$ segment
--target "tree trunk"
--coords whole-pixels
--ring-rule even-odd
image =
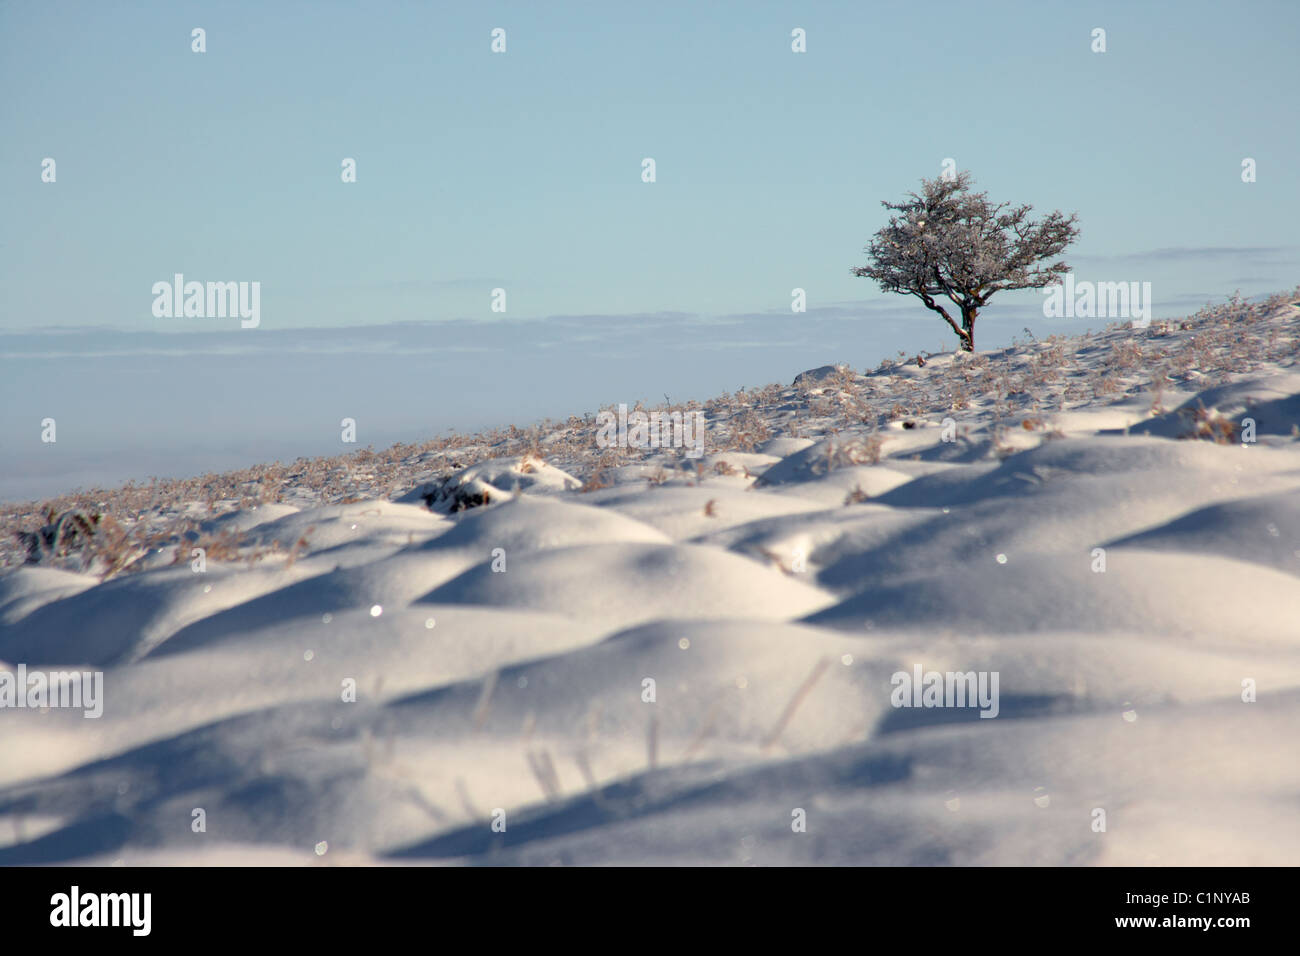
[[[962,307],[962,328],[963,332],[962,341],[962,350],[969,352],[974,352],[973,335],[973,329],[978,310],[972,307]]]

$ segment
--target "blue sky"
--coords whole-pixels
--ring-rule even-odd
[[[1300,279],[1294,44],[1300,33],[1300,4],[1276,3],[301,3],[55,3],[0,2],[0,449],[0,496],[8,467],[23,471],[23,490],[90,474],[112,455],[176,473],[252,452],[278,457],[339,450],[336,410],[292,401],[295,392],[367,407],[376,445],[442,430],[580,412],[611,402],[694,396],[780,379],[831,360],[871,366],[897,349],[952,347],[937,318],[851,274],[885,210],[950,156],[996,198],[1079,212],[1082,235],[1069,259],[1081,279],[1152,281],[1157,315],[1185,312],[1210,299],[1290,288]],[[262,326],[244,331],[232,320],[154,318],[151,285],[180,271],[189,279],[261,281]],[[1040,335],[1063,330],[1037,314],[1042,297],[1030,291],[994,301],[977,326],[977,346],[1002,344],[1027,324]],[[418,384],[394,383],[383,342],[408,353],[454,339],[442,322],[481,323],[478,352],[435,354],[409,371],[450,367]],[[179,389],[187,380],[210,389],[170,408],[148,400],[148,383]],[[323,327],[356,344],[348,365],[314,354]],[[54,405],[73,449],[31,448]],[[129,423],[143,409],[153,421],[103,438],[105,423]],[[807,290],[809,313],[790,314],[793,287]],[[790,52],[792,28],[807,30],[807,54]],[[507,289],[507,314],[489,311],[494,287]],[[492,28],[506,29],[507,53],[489,52]],[[207,53],[191,53],[191,28],[206,29]],[[1107,53],[1090,51],[1092,28],[1107,30]],[[1241,182],[1242,158],[1257,160],[1258,182]],[[357,183],[340,182],[344,157],[357,160]],[[40,182],[44,157],[56,159],[57,183]],[[642,158],[656,159],[657,182],[641,182]],[[655,316],[673,314],[671,349]],[[379,327],[426,322],[394,338]],[[732,347],[701,329],[724,324]],[[182,434],[198,451],[180,456]]]

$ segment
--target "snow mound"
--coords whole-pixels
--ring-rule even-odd
[[[1107,545],[1173,552],[1193,552],[1251,562],[1300,575],[1300,483],[1294,488],[1285,492],[1214,504],[1188,512],[1162,525],[1121,538]]]
[[[520,458],[503,458],[489,459],[463,469],[444,479],[424,483],[397,499],[401,503],[423,502],[432,511],[448,514],[483,505],[500,503],[520,492],[535,494],[562,492],[577,489],[582,483],[565,472],[535,457],[525,455]]]
[[[1244,419],[1252,419],[1256,436],[1300,437],[1300,374],[1291,373],[1262,379],[1258,378],[1205,389],[1174,409],[1132,426],[1129,433],[1157,435],[1168,438],[1217,438],[1227,443],[1239,439]]]
[[[881,459],[884,443],[874,444],[875,436],[837,436],[814,444],[790,455],[766,470],[756,483],[761,488],[806,482],[830,475],[837,470],[878,463]],[[858,481],[866,481],[870,488],[867,493],[874,496],[911,480],[910,476],[901,474],[885,466],[854,473]]]
[[[568,499],[536,498],[521,495],[496,508],[475,510],[461,518],[449,532],[422,547],[426,550],[462,549],[483,559],[489,556],[492,548],[502,548],[508,553],[553,549],[578,545],[617,542],[662,544],[669,541],[668,537],[651,526],[632,519],[608,508],[600,508]]]
[[[762,454],[779,458],[786,458],[815,444],[814,439],[804,438],[798,438],[787,436],[780,436],[768,440],[758,448]]]
[[[746,558],[690,545],[627,544],[623,545],[593,545],[532,553],[505,564],[505,571],[494,571],[489,560],[426,595],[424,601],[435,603],[458,603],[517,608],[530,607],[568,615],[612,629],[663,618],[716,618],[735,617],[775,620],[792,620],[830,603],[831,595]]]
[[[811,386],[827,382],[846,373],[851,376],[855,374],[847,366],[833,365],[826,365],[799,373],[792,382],[792,386]]]
[[[43,605],[84,591],[99,583],[97,578],[51,568],[30,566],[18,568],[6,575],[0,576],[0,626],[11,624]]]
[[[702,486],[689,487],[619,488],[596,492],[590,497],[604,508],[629,517],[659,530],[672,540],[683,541],[724,528],[734,527],[777,514],[800,513],[816,510],[817,505],[796,499],[753,494],[744,489],[748,486],[734,487],[719,481]]]
[[[1291,575],[1229,559],[1113,548],[1107,550],[1105,572],[1093,571],[1095,560],[1086,550],[1074,556],[1013,552],[1002,564],[992,555],[972,567],[952,567],[944,574],[874,586],[806,619],[808,623],[859,631],[868,625],[901,628],[959,627],[1030,634],[1044,630],[1124,631],[1149,634],[1173,642],[1297,646],[1296,620],[1300,619],[1300,589]]]
[[[237,573],[218,565],[199,575],[185,565],[111,580],[61,600],[45,604],[14,623],[0,628],[0,657],[35,665],[82,666],[107,666],[137,659],[190,623],[231,605],[241,604],[262,593],[275,590],[301,575],[280,570]]]

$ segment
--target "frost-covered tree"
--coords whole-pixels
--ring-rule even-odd
[[[949,179],[922,180],[922,192],[900,203],[881,203],[894,213],[868,246],[869,265],[852,269],[854,275],[875,279],[884,291],[917,296],[930,309],[940,314],[960,339],[962,350],[974,351],[973,329],[976,317],[994,293],[1008,289],[1042,288],[1070,270],[1064,262],[1044,263],[1058,255],[1078,236],[1077,213],[1068,217],[1056,210],[1037,223],[1028,219],[1032,207],[990,203],[986,193],[970,193],[971,175],[964,171]],[[948,298],[960,311],[960,327],[939,300]]]

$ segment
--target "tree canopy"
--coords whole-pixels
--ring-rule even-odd
[[[1047,265],[1078,237],[1077,216],[1054,211],[1039,221],[1030,220],[1031,205],[992,204],[986,193],[971,193],[972,176],[964,170],[953,177],[922,180],[922,190],[900,203],[882,202],[893,214],[867,247],[868,265],[854,268],[852,274],[877,280],[883,291],[914,295],[946,321],[960,339],[962,350],[974,351],[973,329],[976,317],[994,293],[1007,289],[1042,288],[1071,270],[1062,260]],[[960,312],[960,326],[944,307],[943,299],[949,300]]]

